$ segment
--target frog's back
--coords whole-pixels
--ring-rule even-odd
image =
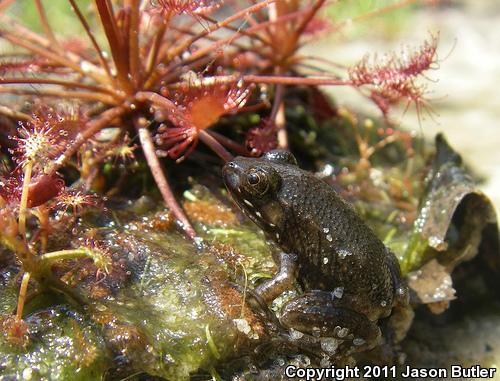
[[[394,254],[387,251],[386,247],[369,227],[364,223],[351,206],[336,193],[332,187],[310,173],[296,167],[284,166],[280,171],[283,181],[278,197],[285,211],[284,231],[281,240],[282,247],[287,251],[297,253],[299,260],[299,279],[303,279],[305,289],[333,290],[338,287],[352,295],[358,295],[362,303],[368,306],[379,305],[383,308],[392,305],[393,289],[390,262],[387,257]]]

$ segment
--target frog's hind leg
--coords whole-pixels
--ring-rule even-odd
[[[341,299],[335,297],[332,293],[318,290],[312,290],[290,301],[283,307],[280,322],[286,327],[317,338],[326,349],[335,352],[351,353],[370,349],[379,344],[381,340],[381,332],[376,322],[372,322],[364,315],[349,308],[351,304],[345,294]]]

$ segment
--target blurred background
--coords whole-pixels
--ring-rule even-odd
[[[428,96],[435,114],[431,119],[424,111],[420,127],[414,108],[410,107],[407,113],[395,111],[391,116],[405,128],[413,129],[431,139],[440,131],[444,132],[452,146],[463,155],[464,159],[483,180],[481,187],[494,202],[496,209],[500,212],[500,133],[499,129],[500,109],[500,98],[497,86],[500,80],[500,0],[463,0],[453,1],[427,2],[426,6],[414,5],[356,22],[348,23],[340,32],[322,39],[307,48],[309,52],[346,65],[354,64],[367,53],[399,52],[403,46],[417,47],[432,34],[439,36],[438,51],[439,69],[429,72]],[[377,0],[361,0],[357,1],[342,1],[329,7],[329,15],[335,21],[346,20],[396,2]],[[326,90],[333,94],[338,103],[376,115],[381,114],[373,105],[352,89],[331,87]]]

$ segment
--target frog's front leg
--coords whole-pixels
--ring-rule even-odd
[[[372,348],[380,342],[381,332],[376,322],[372,322],[363,314],[352,310],[353,300],[347,295],[342,295],[340,298],[333,293],[319,290],[312,290],[293,299],[283,306],[280,321],[286,328],[292,328],[303,333],[318,337],[332,337],[342,341],[342,347],[351,352],[361,351]]]
[[[297,271],[297,255],[280,252],[275,258],[274,258],[279,267],[278,273],[270,279],[265,281],[257,287],[256,286],[255,291],[265,302],[269,303],[285,291],[293,288],[294,282],[296,281]]]

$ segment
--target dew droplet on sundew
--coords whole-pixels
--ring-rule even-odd
[[[80,64],[80,66],[83,72],[86,73],[90,72],[92,69],[92,64],[89,62],[85,60],[82,60]]]

